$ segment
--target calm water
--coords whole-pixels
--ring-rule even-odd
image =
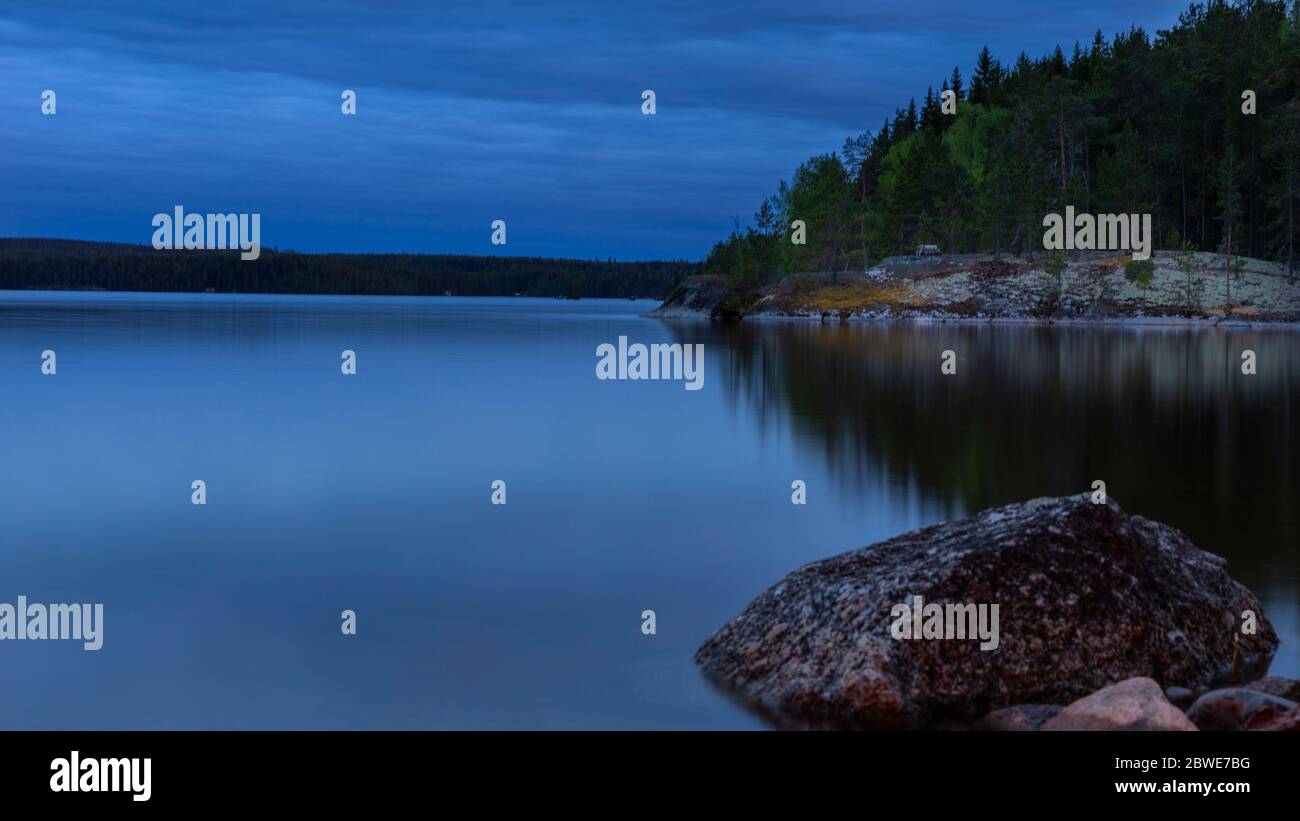
[[[1300,676],[1300,437],[1292,434],[1292,410],[1300,411],[1300,348],[1296,332],[785,324],[731,326],[640,318],[644,302],[3,293],[0,304],[0,601],[104,602],[104,649],[85,653],[77,642],[0,642],[0,728],[707,728],[762,726],[703,683],[690,658],[700,641],[765,587],[799,564],[990,505],[1087,489],[1099,477],[1124,508],[1179,526],[1258,594],[1284,641],[1273,672]],[[705,344],[705,389],[689,393],[680,382],[598,382],[595,346],[624,334],[638,342],[685,341]],[[1259,354],[1258,375],[1241,377],[1237,357],[1248,346]],[[958,351],[958,375],[938,375],[942,350]],[[340,375],[341,350],[358,352],[359,375]],[[358,636],[340,635],[341,610],[358,612]],[[207,481],[208,505],[190,505],[191,480]],[[789,504],[792,480],[807,481],[808,505]],[[508,505],[490,505],[490,483],[507,481]],[[40,352],[57,351],[58,375],[40,374]],[[642,610],[657,611],[658,635],[640,634]]]

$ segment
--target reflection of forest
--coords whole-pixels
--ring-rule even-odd
[[[1300,408],[1300,348],[1294,331],[1215,330],[956,325],[759,323],[714,328],[723,381],[735,399],[768,412],[759,416],[762,426],[787,413],[799,442],[820,447],[834,477],[858,491],[865,477],[883,472],[954,514],[1039,496],[1085,491],[1098,478],[1127,510],[1179,526],[1202,546],[1226,555],[1264,552],[1294,550],[1300,535],[1300,438],[1291,433],[1292,404]],[[940,352],[950,349],[958,353],[957,375],[940,375]],[[1241,352],[1248,347],[1258,354],[1257,375],[1241,374]]]

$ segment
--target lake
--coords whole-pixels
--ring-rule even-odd
[[[1295,330],[778,322],[731,325],[645,318],[649,301],[0,292],[0,601],[104,603],[103,649],[89,653],[74,641],[0,641],[5,683],[0,726],[8,729],[497,728],[758,728],[766,725],[704,683],[690,657],[703,639],[766,587],[800,564],[987,507],[1038,496],[1085,492],[1099,478],[1124,509],[1169,523],[1229,561],[1228,571],[1257,594],[1283,641],[1272,672],[1300,677],[1300,436],[1293,434],[1292,411],[1300,412],[1300,351]],[[596,348],[623,335],[631,342],[703,344],[703,388],[687,391],[682,381],[599,381]],[[1256,351],[1257,374],[1241,374],[1240,352]],[[956,352],[957,374],[940,374],[941,351]],[[807,505],[791,505],[792,481],[806,481]],[[341,351],[356,351],[357,374],[341,374]],[[43,350],[57,352],[57,375],[41,374]],[[341,634],[341,611],[355,611],[357,635]],[[191,505],[192,481],[206,482],[206,505]],[[656,634],[643,636],[641,613],[655,610]],[[495,480],[506,482],[507,504],[491,504]]]

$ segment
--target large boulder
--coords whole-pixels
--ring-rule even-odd
[[[1042,724],[1041,731],[1194,731],[1198,728],[1185,714],[1168,701],[1161,686],[1154,680],[1144,677],[1134,677],[1106,687],[1067,706],[1056,715]]]
[[[1123,512],[1113,500],[1098,505],[1083,496],[1039,499],[985,511],[965,520],[929,527],[798,568],[758,597],[703,644],[694,658],[709,678],[762,713],[821,726],[881,726],[976,718],[994,709],[1015,704],[1065,704],[1132,676],[1149,677],[1163,686],[1202,689],[1215,684],[1254,679],[1265,671],[1278,642],[1253,593],[1227,576],[1224,559],[1197,548],[1175,528]],[[911,631],[897,608],[919,597],[928,604],[998,606],[997,645],[978,639],[895,639]],[[1241,614],[1248,609],[1258,615],[1254,634],[1241,633]]]

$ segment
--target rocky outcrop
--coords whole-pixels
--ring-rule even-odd
[[[1235,731],[1253,729],[1267,724],[1298,707],[1296,702],[1247,688],[1229,688],[1210,692],[1200,697],[1187,711],[1187,716],[1201,731]]]
[[[685,279],[678,284],[659,308],[650,312],[648,316],[666,317],[677,316],[711,316],[715,310],[728,297],[728,289],[726,281],[723,277],[711,275],[697,275]]]
[[[985,511],[966,520],[933,526],[798,568],[757,598],[702,645],[695,657],[708,678],[766,715],[795,716],[814,725],[847,726],[916,725],[942,719],[975,719],[1001,707],[1019,704],[1066,704],[1126,678],[1147,677],[1164,686],[1197,690],[1218,683],[1251,680],[1264,673],[1278,642],[1254,595],[1227,575],[1224,559],[1199,549],[1175,528],[1123,512],[1113,500],[1099,505],[1082,496],[1039,499]],[[939,635],[952,635],[980,605],[996,616],[996,646],[976,638],[933,639],[934,612],[921,602],[940,606]],[[1257,632],[1243,635],[1240,618],[1246,609],[1258,614]],[[921,605],[919,618],[902,618],[900,605]],[[900,638],[918,626],[921,638]]]
[[[1145,677],[1134,677],[1106,687],[1067,706],[1058,714],[1042,724],[1042,731],[1138,731],[1145,730],[1168,731],[1194,731],[1198,728],[1176,707],[1167,700],[1162,687],[1153,679]]]
[[[1181,269],[1178,255],[1167,250],[1152,253],[1152,282],[1140,284],[1125,273],[1126,259],[1111,252],[1074,251],[1060,280],[1045,273],[1049,252],[1035,252],[1021,257],[980,254],[888,258],[863,273],[797,273],[761,287],[756,294],[725,298],[715,292],[718,276],[698,276],[687,279],[653,315],[671,316],[688,314],[736,319],[743,317],[792,317],[843,320],[999,320],[1146,321],[1164,324],[1178,318],[1217,323],[1225,313],[1211,289],[1190,303],[1187,294],[1187,274]],[[1252,323],[1300,321],[1300,279],[1288,277],[1283,264],[1241,257],[1244,266],[1233,279],[1233,319]],[[1222,277],[1228,261],[1222,254],[1197,254],[1194,277]]]

